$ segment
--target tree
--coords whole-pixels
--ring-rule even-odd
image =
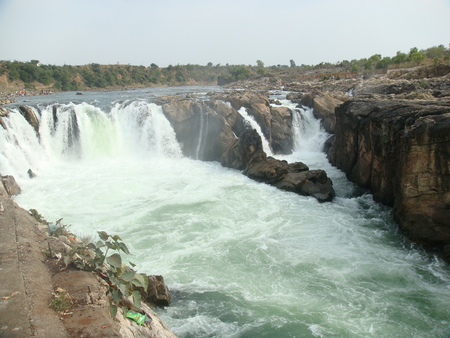
[[[158,65],[154,64],[156,63],[151,63],[150,67],[153,69],[158,69],[159,68]]]
[[[290,67],[294,68],[295,66],[296,68],[296,64],[295,61],[291,59],[290,62]]]
[[[257,60],[257,73],[261,75],[265,73],[264,67],[264,63],[261,60]]]
[[[411,48],[408,56],[408,60],[416,64],[420,64],[426,57],[426,56],[423,52],[418,50],[417,47],[412,47],[414,48]]]

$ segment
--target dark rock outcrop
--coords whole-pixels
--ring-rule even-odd
[[[375,200],[393,207],[395,219],[408,238],[424,245],[444,249],[444,255],[450,259],[450,100],[419,101],[395,100],[384,100],[374,96],[366,96],[345,102],[336,109],[336,125],[333,145],[328,154],[331,163],[344,171],[349,179],[362,187],[372,189]]]
[[[274,186],[280,189],[306,196],[313,196],[320,202],[330,201],[334,198],[335,194],[331,181],[323,170],[316,170],[310,171],[308,167],[304,164],[299,162],[289,164],[285,161],[275,159],[267,156],[263,150],[261,138],[255,130],[245,130],[229,149],[224,154],[221,162],[223,166],[243,170],[243,174],[257,181],[266,183]]]
[[[19,108],[20,112],[28,122],[34,129],[35,130],[37,135],[39,135],[39,121],[37,117],[32,108],[31,108],[27,106],[20,106]]]
[[[226,118],[202,101],[195,101],[184,99],[174,99],[162,105],[163,111],[174,129],[177,138],[182,147],[183,154],[191,158],[209,161],[219,161],[221,156],[236,138],[230,125]],[[214,107],[217,108],[222,105],[218,111],[232,116],[233,114],[224,103],[217,102]],[[232,118],[236,124],[238,119],[234,115]]]
[[[240,110],[243,106],[251,117],[252,116],[261,128],[262,133],[267,140],[273,152],[277,154],[288,154],[292,153],[293,146],[292,129],[292,111],[286,107],[272,107],[267,93],[252,91],[235,91],[231,92],[214,94],[214,98],[229,102],[235,110]]]
[[[149,275],[148,278],[148,286],[145,299],[143,300],[148,303],[153,304],[160,307],[169,306],[171,302],[171,297],[167,285],[165,284],[163,276],[159,275]]]

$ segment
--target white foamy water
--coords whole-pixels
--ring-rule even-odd
[[[51,107],[40,107],[42,135],[39,140],[16,113],[5,122],[14,132],[7,133],[0,127],[0,173],[15,175],[24,192],[15,199],[24,208],[35,208],[49,220],[61,219],[77,234],[95,234],[99,229],[121,236],[134,254],[131,258],[141,272],[163,275],[172,292],[173,305],[158,312],[179,337],[437,337],[445,335],[450,319],[450,273],[447,265],[404,240],[397,231],[389,208],[375,204],[369,194],[354,195],[355,188],[340,171],[330,166],[320,148],[326,135],[307,110],[296,110],[298,129],[294,154],[284,157],[291,161],[302,160],[312,168],[324,168],[333,181],[338,196],[333,202],[320,204],[315,199],[281,191],[270,186],[252,181],[237,171],[224,168],[217,163],[207,163],[182,157],[172,129],[162,115],[159,107],[144,100],[111,103],[108,111],[104,92],[102,105],[62,103],[63,110],[76,112],[80,138],[74,149],[67,149],[63,131],[52,128]],[[25,176],[30,167],[39,175],[31,180]],[[302,123],[309,123],[310,127],[302,129]]]

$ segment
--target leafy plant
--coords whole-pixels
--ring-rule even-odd
[[[108,279],[109,290],[107,292],[110,296],[110,312],[112,317],[115,317],[118,308],[123,298],[132,297],[133,302],[133,306],[139,309],[141,305],[141,301],[142,297],[139,288],[147,289],[148,285],[148,279],[146,275],[138,273],[134,270],[135,264],[129,262],[131,267],[123,263],[121,252],[130,255],[129,249],[118,235],[113,236],[103,231],[97,231],[100,239],[97,243],[90,243],[86,245],[82,242],[74,243],[71,249],[64,258],[66,265],[73,264],[80,269],[90,271],[97,271],[103,273]],[[109,255],[111,251],[116,251]]]

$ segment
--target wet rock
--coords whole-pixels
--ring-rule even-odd
[[[321,202],[331,201],[334,198],[335,194],[331,181],[323,170],[318,170],[310,171],[306,165],[300,162],[290,164],[286,161],[274,159],[273,157],[268,157],[263,150],[261,138],[255,130],[245,130],[227,151],[222,158],[222,165],[233,168],[243,170],[243,174],[259,182],[263,182],[274,186],[280,189],[306,196],[312,196]]]
[[[236,138],[228,121],[205,103],[189,100],[177,100],[179,99],[164,103],[162,109],[174,129],[178,141],[182,146],[183,155],[196,159],[208,161],[218,161],[223,153]]]
[[[33,109],[27,106],[20,106],[19,108],[20,112],[28,122],[34,129],[39,136],[39,121]]]

